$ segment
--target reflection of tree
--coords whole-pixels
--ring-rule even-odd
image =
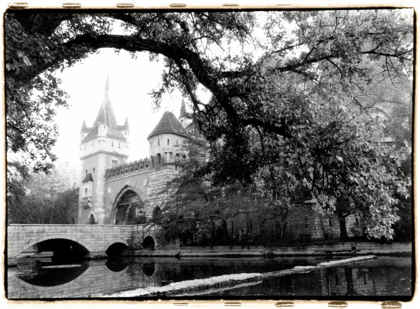
[[[354,290],[353,275],[353,268],[349,267],[350,268],[344,268],[345,273],[345,277],[347,284],[347,291],[345,295],[346,296],[359,296],[359,294]]]

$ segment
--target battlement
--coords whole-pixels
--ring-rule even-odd
[[[105,179],[107,180],[124,176],[136,173],[143,171],[149,170],[153,167],[147,158],[145,159],[139,160],[120,165],[114,167],[106,170],[105,175]]]

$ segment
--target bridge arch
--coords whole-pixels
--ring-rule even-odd
[[[87,258],[92,250],[85,244],[84,244],[83,240],[77,237],[76,238],[68,237],[68,235],[54,235],[52,236],[46,236],[38,238],[20,246],[15,252],[14,256],[9,257],[11,258],[15,258],[30,248],[36,246],[38,250],[38,253],[48,251],[54,252],[54,257],[60,256],[64,257],[69,256],[73,254],[78,257],[83,258]]]
[[[112,258],[124,256],[129,254],[128,253],[129,248],[126,242],[122,241],[119,242],[115,242],[109,246],[107,248],[105,252],[107,255],[107,256]]]

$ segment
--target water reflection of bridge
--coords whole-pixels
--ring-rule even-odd
[[[159,265],[147,259],[142,263],[132,264],[122,261],[116,263],[101,261],[87,261],[82,264],[76,264],[68,265],[69,269],[73,269],[72,273],[65,270],[65,265],[55,266],[41,266],[34,270],[31,274],[19,273],[19,266],[8,272],[8,298],[12,299],[45,298],[83,298],[98,297],[98,294],[118,292],[129,289],[142,288],[150,286],[158,286],[162,285],[159,274]],[[56,278],[60,276],[61,282],[52,282],[50,278],[49,284],[45,277],[52,277]],[[65,272],[69,281],[63,283]],[[73,274],[79,272],[78,277],[74,278]],[[41,276],[37,281],[37,275]]]
[[[282,265],[281,268],[287,269],[297,265],[315,264],[319,262],[308,258],[291,259],[279,258],[274,259],[252,258],[237,259],[221,258],[182,259],[178,260],[174,258],[136,258],[119,262],[103,261],[88,261],[86,265],[81,265],[81,269],[75,271],[80,273],[75,279],[73,274],[68,273],[67,277],[73,281],[59,282],[48,285],[46,280],[36,281],[36,273],[26,278],[16,276],[16,270],[8,273],[8,298],[79,298],[100,297],[104,294],[110,294],[121,291],[149,287],[162,286],[174,281],[180,281],[210,277],[225,274],[252,272],[261,272],[272,270],[274,265]],[[359,297],[368,296],[378,296],[407,295],[411,292],[411,258],[381,257],[374,261],[334,268],[326,268],[315,271],[264,280],[262,284],[241,288],[240,292],[234,289],[224,292],[221,296],[252,296],[259,295],[289,297],[293,295],[302,296],[330,297],[339,296]],[[42,282],[42,286],[36,282]]]

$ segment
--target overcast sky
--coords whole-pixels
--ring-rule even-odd
[[[172,111],[178,117],[182,98],[178,92],[164,96],[160,110],[154,112],[151,98],[148,94],[155,87],[159,86],[163,63],[150,62],[147,53],[138,53],[137,59],[132,59],[128,52],[122,51],[118,54],[112,49],[102,49],[96,54],[90,56],[79,63],[59,74],[62,81],[62,88],[70,95],[68,102],[70,106],[68,109],[60,108],[57,114],[56,121],[59,126],[59,138],[56,144],[55,153],[60,161],[67,161],[79,167],[79,147],[80,143],[79,134],[84,118],[88,126],[92,126],[103,100],[104,96],[106,78],[108,73],[110,78],[110,98],[119,124],[123,124],[126,116],[130,126],[130,156],[129,161],[140,159],[148,156],[148,146],[147,137],[156,125],[165,110]]]

